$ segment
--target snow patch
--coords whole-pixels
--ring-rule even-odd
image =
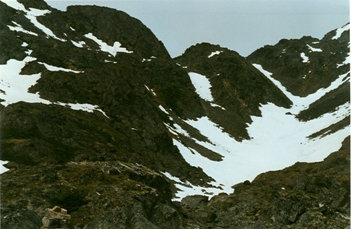
[[[210,143],[216,147],[214,151],[223,156],[227,155],[231,151],[226,147],[223,146],[229,146],[233,142],[233,138],[228,134],[219,126],[211,121],[208,117],[204,116],[195,120],[185,120],[186,123],[198,130],[201,134],[209,139]]]
[[[37,83],[41,76],[41,73],[30,75],[21,75],[20,73],[22,69],[28,62],[35,61],[36,59],[32,57],[28,56],[21,61],[13,59],[8,60],[6,64],[0,65],[0,73],[1,77],[0,82],[0,99],[2,100],[0,103],[5,107],[11,104],[16,103],[21,101],[29,103],[33,103],[54,104],[69,107],[74,110],[81,110],[89,112],[98,111],[107,117],[106,113],[100,109],[97,105],[72,103],[53,102],[41,98],[38,92],[34,94],[27,92],[29,88]],[[42,63],[47,68],[55,71],[57,70],[61,71],[64,70],[68,71],[72,71],[74,70],[60,68]]]
[[[318,48],[315,48],[307,44],[307,47],[311,50],[309,51],[316,52],[322,52],[322,49]]]
[[[226,109],[223,107],[219,105],[214,103],[211,103],[209,104],[213,107],[217,107],[225,111]]]
[[[71,39],[72,44],[77,47],[79,48],[83,48],[86,44],[84,41],[80,41],[76,42],[72,40]]]
[[[93,111],[98,111],[100,112],[106,117],[110,119],[110,118],[103,110],[98,107],[100,106],[84,103],[85,104],[73,103],[68,103],[56,102],[51,103],[54,104],[62,106],[68,107],[73,110],[80,110],[85,111],[91,113],[95,112]]]
[[[24,6],[24,5],[20,3],[16,0],[12,0],[8,1],[9,0],[5,1],[3,0],[1,1],[10,7],[16,10],[22,11],[26,12],[27,11]]]
[[[20,75],[21,69],[25,66],[27,62],[35,61],[35,58],[31,57],[27,57],[21,61],[13,59],[8,60],[5,65],[0,65],[0,73],[1,77],[0,82],[0,88],[4,93],[0,93],[0,99],[4,100],[0,103],[5,106],[10,104],[20,102],[18,101],[23,101],[31,103],[39,103],[50,104],[48,100],[41,99],[38,93],[34,94],[27,91],[31,86],[35,85],[37,81],[40,77],[40,74],[26,75]]]
[[[336,30],[336,34],[330,39],[334,40],[339,39],[344,32],[350,30],[350,24],[347,24],[343,26],[344,27],[339,28]]]
[[[40,23],[37,19],[37,17],[43,16],[46,14],[51,13],[51,11],[47,10],[36,9],[34,8],[29,8],[29,10],[25,9],[24,5],[15,0],[11,0],[13,1],[2,1],[10,7],[20,11],[24,12],[24,16],[28,19],[29,19],[31,23],[48,36],[61,41],[65,42],[66,40],[59,38],[48,28],[44,25]]]
[[[188,74],[192,83],[195,88],[197,94],[203,99],[210,102],[213,102],[213,99],[212,95],[211,90],[210,88],[212,87],[209,80],[206,77],[206,76],[196,73],[192,72],[189,72]]]
[[[152,93],[153,96],[157,96],[157,94],[153,91],[155,90],[151,89],[146,85],[144,85],[147,90]]]
[[[147,62],[145,61],[149,62],[153,60],[149,58],[150,59],[146,59],[144,58],[143,57],[142,62]]]
[[[214,104],[214,99],[211,92],[211,87],[212,87],[209,80],[208,81],[207,77],[198,73],[193,72],[189,72],[188,74],[192,83],[195,88],[196,93],[203,99],[206,101],[210,102],[210,105],[213,107],[218,107],[223,110],[225,110],[225,108],[215,103]]]
[[[35,33],[27,30],[23,29],[23,27],[17,23],[13,21],[11,22],[16,25],[14,26],[7,25],[8,27],[11,31],[15,31],[24,33],[35,36],[37,36],[39,35]]]
[[[42,10],[30,8],[30,11],[27,11],[26,17],[39,29],[50,37],[59,40],[63,42],[67,41],[66,40],[59,38],[48,28],[42,24],[38,22],[37,18],[38,16],[42,16],[46,14],[51,13],[51,11],[47,10]]]
[[[114,42],[113,46],[111,46],[106,43],[95,36],[91,33],[89,33],[84,35],[85,37],[90,39],[92,40],[100,46],[100,50],[104,52],[110,53],[113,57],[114,55],[115,57],[118,52],[129,53],[133,53],[133,51],[130,51],[125,48],[121,47],[121,43],[120,43],[116,41]]]
[[[344,61],[340,64],[337,64],[337,68],[341,67],[345,65],[350,65],[351,60],[350,53],[350,51]]]
[[[79,73],[84,73],[84,71],[78,71],[70,69],[62,68],[63,67],[58,67],[51,65],[41,62],[37,62],[40,64],[44,65],[47,70],[52,71],[62,71],[66,72]]]
[[[103,61],[106,63],[112,63],[117,64],[117,61],[105,60]]]
[[[25,52],[29,57],[31,55],[33,51],[31,50],[26,50]]]
[[[221,155],[223,155],[227,153],[225,150],[219,147],[218,147],[211,142],[209,141],[201,141],[195,138],[191,137],[187,131],[185,130],[179,125],[175,123],[174,125],[173,123],[174,128],[169,125],[165,123],[164,123],[170,132],[175,135],[182,135],[190,138],[195,141],[195,143],[215,152],[216,152]]]
[[[308,63],[309,62],[309,58],[306,56],[304,52],[302,52],[301,54],[300,52],[300,56],[302,59],[303,64],[304,63]]]
[[[161,105],[158,106],[161,111],[168,115],[169,115],[169,114],[165,108]]]
[[[8,163],[8,161],[4,161],[0,160],[0,174],[2,174],[8,171],[9,169],[5,167],[4,168],[4,164]]]
[[[147,62],[145,61],[149,62],[153,60],[151,59],[155,59],[158,57],[152,56],[151,57],[146,59],[144,58],[143,57],[142,62]]]
[[[173,129],[175,128],[173,128],[168,124],[164,122],[164,124],[167,128],[171,134],[178,136],[178,133]]]
[[[171,200],[174,201],[182,201],[180,200],[187,196],[201,194],[210,198],[220,193],[222,189],[210,187],[204,187],[192,185],[189,181],[182,182],[179,178],[174,176],[167,172],[160,172],[164,175],[169,179],[175,182],[175,185],[178,190],[175,195],[177,196]]]
[[[224,51],[213,51],[215,52],[211,52],[211,54],[207,57],[209,58],[214,57],[212,56],[218,55]]]

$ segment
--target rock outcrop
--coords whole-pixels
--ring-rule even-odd
[[[71,218],[71,216],[67,214],[67,210],[59,207],[60,206],[55,206],[51,209],[49,208],[45,209],[47,210],[46,214],[43,218],[42,220],[43,226],[40,228],[42,229],[57,228],[64,229],[68,229],[69,221]]]

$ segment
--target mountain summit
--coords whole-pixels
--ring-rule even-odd
[[[1,205],[1,224],[3,228],[250,228],[292,227],[337,228],[348,226],[347,216],[349,209],[349,64],[349,24],[330,32],[321,40],[310,37],[292,40],[281,40],[277,45],[260,48],[246,59],[230,49],[207,43],[197,44],[187,49],[183,55],[172,59],[163,44],[142,22],[118,10],[94,6],[69,6],[65,12],[54,9],[41,0],[2,1],[0,5],[0,60],[1,170],[2,174]]]

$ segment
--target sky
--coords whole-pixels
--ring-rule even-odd
[[[66,5],[99,5],[121,10],[142,21],[165,45],[172,57],[180,56],[189,46],[202,42],[208,42],[220,45],[236,51],[243,56],[246,56],[264,45],[274,45],[281,39],[293,39],[308,35],[321,39],[327,32],[340,27],[350,21],[349,12],[349,0],[83,0],[46,0],[50,5],[60,10],[66,10]]]

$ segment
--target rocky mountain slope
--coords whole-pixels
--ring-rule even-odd
[[[54,9],[41,0],[2,1],[0,5],[0,64],[1,161],[4,165],[1,176],[1,224],[3,228],[40,228],[48,209],[56,205],[67,209],[70,221],[50,219],[56,227],[79,228],[278,228],[286,227],[337,228],[348,225],[347,217],[349,209],[349,140],[344,140],[349,134],[349,61],[348,57],[349,33],[348,25],[327,34],[322,40],[306,37],[299,40],[283,40],[274,46],[266,46],[245,58],[235,52],[219,46],[206,43],[198,44],[188,48],[182,56],[172,59],[163,45],[140,21],[118,10],[93,6],[69,6],[65,12]],[[321,161],[329,155],[322,163],[294,163]]]
[[[267,70],[274,73],[273,77],[279,80],[292,94],[300,96],[306,96],[317,91],[319,88],[329,86],[335,80],[338,75],[345,73],[349,68],[348,64],[349,48],[348,50],[349,38],[349,24],[345,24],[342,28],[330,32],[324,36],[321,40],[307,36],[300,39],[295,39],[289,40],[283,39],[274,46],[267,45],[257,50],[247,57],[252,62],[260,64]]]
[[[344,141],[340,150],[327,157],[323,162],[311,163],[298,163],[281,171],[267,172],[256,177],[252,182],[246,181],[234,186],[235,192],[229,195],[222,194],[214,197],[210,200],[202,196],[191,196],[184,198],[181,204],[183,209],[187,215],[187,222],[194,228],[315,228],[348,228],[344,226],[349,225],[349,200],[350,192],[349,188],[350,160],[350,144],[349,138]]]
[[[2,158],[21,164],[36,164],[44,162],[60,162],[90,160],[122,160],[142,163],[156,170],[177,170],[176,174],[186,173],[206,175],[186,164],[173,145],[168,131],[163,122],[170,122],[157,106],[165,105],[179,116],[193,118],[199,116],[203,110],[190,82],[185,72],[178,68],[172,60],[163,46],[151,32],[138,21],[121,12],[106,8],[90,7],[69,7],[66,13],[51,9],[52,13],[41,11],[46,16],[38,16],[38,27],[33,28],[20,25],[20,18],[30,24],[27,17],[33,13],[14,9],[1,2],[3,10],[10,14],[2,22],[2,32],[11,36],[11,44],[3,43],[1,49],[18,46],[16,51],[3,56],[4,63],[13,60],[13,64],[21,65],[21,73],[29,78],[35,74],[41,76],[28,85],[29,93],[38,93],[41,97],[36,100],[29,98],[12,98],[10,92],[5,91],[7,99],[1,104],[6,105],[6,109],[2,109],[2,145],[3,149]],[[122,42],[123,46],[116,54],[111,51],[113,46],[112,40]],[[39,29],[49,23],[54,35],[50,36]],[[106,16],[115,26],[100,25]],[[19,31],[19,28],[38,33],[38,36]],[[23,60],[12,59],[18,55],[29,55]],[[22,100],[47,104],[16,103]],[[47,7],[44,2],[33,1],[41,7]],[[15,76],[9,76],[8,84],[16,84],[12,81]],[[95,107],[90,112],[82,111],[86,107]],[[27,7],[31,7],[31,1],[22,1]],[[19,113],[27,111],[28,115],[24,116]],[[2,72],[9,72],[4,66]],[[113,27],[116,31],[111,31],[108,27]],[[98,39],[94,34],[100,34]],[[158,93],[156,98],[152,93]],[[167,80],[162,76],[167,75]],[[90,18],[89,20],[79,18]]]
[[[224,48],[206,43],[202,43],[188,48],[182,56],[175,58],[175,61],[181,65],[189,72],[195,72],[206,76],[210,82],[213,99],[214,102],[224,108],[221,116],[218,111],[211,108],[207,109],[207,116],[216,123],[223,127],[225,131],[238,139],[249,138],[246,129],[248,123],[251,123],[251,115],[257,116],[261,115],[259,108],[260,103],[263,104],[268,102],[272,102],[279,106],[288,107],[292,104],[286,97],[281,95],[282,93],[272,82],[265,77],[244,58],[234,51]]]

